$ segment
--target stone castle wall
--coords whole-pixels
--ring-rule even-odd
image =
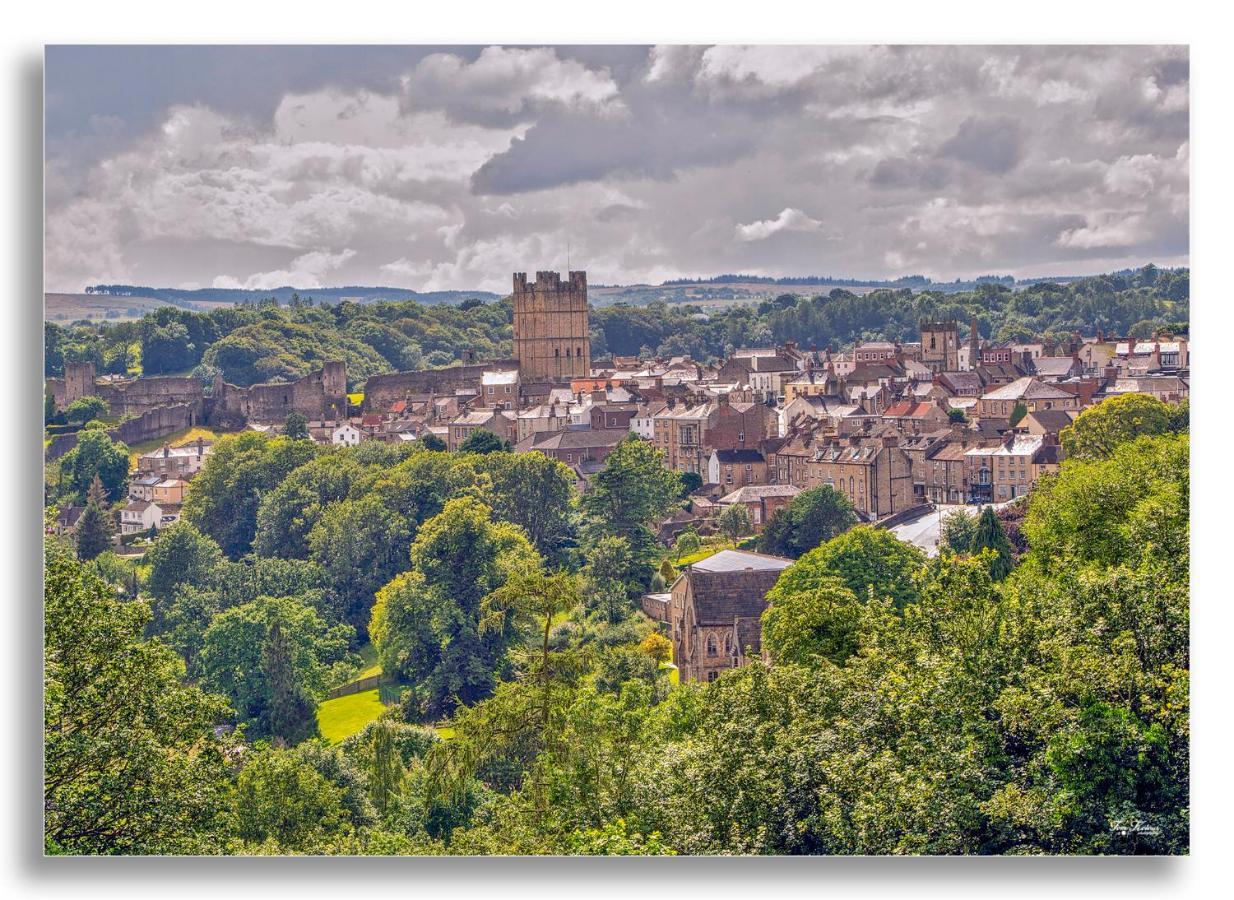
[[[114,440],[131,445],[163,438],[187,430],[202,421],[202,403],[186,403],[171,405],[149,410],[123,422],[105,432]],[[46,460],[53,461],[58,459],[77,446],[79,433],[69,433],[54,436],[45,451]]]
[[[483,373],[496,369],[509,369],[518,365],[517,360],[492,360],[472,365],[454,366],[442,369],[380,374],[372,376],[366,381],[364,407],[366,412],[386,412],[394,402],[416,396],[435,394],[441,396],[450,396],[459,390],[470,390],[479,391]]]
[[[228,384],[217,378],[215,382],[210,410],[210,421],[225,422],[246,421],[261,424],[281,424],[291,412],[299,412],[311,421],[339,419],[346,416],[348,402],[345,363],[338,361],[326,362],[322,369],[289,383],[256,384],[246,388]]]

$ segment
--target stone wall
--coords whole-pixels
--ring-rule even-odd
[[[112,416],[137,415],[171,405],[194,404],[199,406],[204,397],[204,389],[200,380],[191,376],[151,376],[116,382],[101,381],[94,385],[94,393],[107,402]]]
[[[291,412],[299,412],[311,421],[345,418],[347,411],[347,397],[345,364],[339,360],[325,363],[322,369],[289,383],[256,384],[246,388],[225,383],[220,377],[215,380],[209,411],[209,420],[214,423],[245,421],[263,424],[281,424]]]
[[[506,359],[440,369],[381,374],[372,376],[365,382],[364,412],[384,413],[396,401],[424,395],[452,396],[457,390],[470,390],[479,391],[481,378],[484,372],[496,369],[509,369],[518,365],[515,360]]]
[[[202,407],[200,403],[190,404],[177,404],[149,410],[123,422],[105,432],[114,440],[131,445],[163,438],[188,429],[202,421]],[[47,461],[57,460],[77,446],[79,432],[55,435],[45,452]]]

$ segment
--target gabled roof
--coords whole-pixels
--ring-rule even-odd
[[[928,402],[908,401],[900,401],[887,408],[883,414],[883,418],[905,418],[920,419],[930,416],[933,412],[942,413],[936,404]]]
[[[794,497],[801,493],[803,489],[787,484],[777,484],[773,485],[747,485],[722,497],[718,502],[725,505],[737,503],[746,503],[770,497]]]
[[[766,594],[775,584],[783,570],[792,564],[792,560],[743,551],[727,550],[690,565],[682,577],[687,578],[696,622],[700,625],[718,625],[731,626],[737,619],[757,619],[767,607]]]
[[[1010,383],[997,388],[983,395],[982,399],[990,401],[1007,401],[1053,399],[1072,399],[1075,395],[1056,387],[1044,383],[1030,376],[1024,376]]]
[[[1070,374],[1077,364],[1076,360],[1072,357],[1039,357],[1034,360],[1034,366],[1038,375],[1053,377],[1064,377]]]
[[[543,432],[531,435],[517,444],[515,449],[520,452],[532,450],[565,450],[598,448],[615,446],[632,433],[628,429],[587,429],[552,432]]]
[[[1040,410],[1029,413],[1026,418],[1030,418],[1037,422],[1042,428],[1051,433],[1057,433],[1072,423],[1078,415],[1077,411],[1069,410],[1049,409],[1051,410]]]

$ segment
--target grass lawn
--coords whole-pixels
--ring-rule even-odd
[[[196,441],[199,437],[205,440],[212,441],[217,440],[218,434],[211,429],[199,426],[191,428],[168,437],[131,445],[129,454],[130,468],[136,468],[138,458],[141,454],[161,448],[165,442],[173,446],[179,446]]]
[[[381,701],[379,689],[373,689],[325,701],[318,705],[317,712],[318,727],[322,735],[331,743],[337,743],[359,732],[367,725],[378,718],[387,708]]]

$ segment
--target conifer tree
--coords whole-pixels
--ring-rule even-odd
[[[267,688],[267,707],[266,712],[267,726],[270,734],[290,740],[300,732],[307,718],[312,712],[312,704],[296,680],[292,655],[294,651],[292,644],[276,618],[270,625],[262,654],[262,668]]]
[[[91,483],[87,495],[87,505],[78,522],[76,536],[78,557],[82,560],[92,560],[111,546],[112,528],[109,515],[107,511],[106,495],[99,477],[96,473]]]
[[[1012,572],[1013,563],[1011,546],[1005,532],[992,507],[988,506],[983,509],[978,521],[971,547],[971,554],[978,555],[984,550],[991,549],[997,554],[991,565],[991,577],[997,580],[1003,579]]]

